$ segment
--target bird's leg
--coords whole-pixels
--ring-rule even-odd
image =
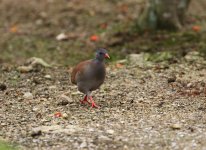
[[[92,108],[98,108],[98,107],[93,100],[92,96],[89,96],[92,106]]]
[[[88,101],[88,97],[89,96],[85,95],[84,99],[79,102],[83,103],[87,102],[89,104],[91,102]]]

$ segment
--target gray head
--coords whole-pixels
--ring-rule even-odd
[[[106,58],[110,58],[106,49],[100,48],[98,49],[97,50],[96,55],[96,59],[100,61],[102,61]]]

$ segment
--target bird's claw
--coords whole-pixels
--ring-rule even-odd
[[[99,106],[98,106],[93,102],[91,107],[94,108],[99,108]]]
[[[87,95],[86,95],[83,100],[80,101],[82,104],[87,102],[89,105],[90,103],[87,98]]]
[[[98,108],[100,107],[96,105],[91,96],[87,97],[86,95],[83,100],[79,101],[83,104],[84,103],[88,103],[90,105],[91,103],[91,107],[94,108]],[[89,97],[90,101],[89,103],[88,99]]]

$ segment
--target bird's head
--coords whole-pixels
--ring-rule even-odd
[[[110,58],[110,56],[108,54],[107,50],[102,48],[98,48],[100,49],[97,49],[96,55],[96,59],[100,60],[101,61],[102,61],[106,58]]]

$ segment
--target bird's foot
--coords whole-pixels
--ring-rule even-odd
[[[90,104],[90,103],[87,98],[87,95],[85,95],[84,99],[79,102],[83,103],[87,103]]]
[[[96,105],[91,96],[89,97],[91,102],[91,107],[94,108],[98,108],[100,107]]]
[[[95,108],[99,108],[99,106],[98,106],[93,102],[92,101],[92,106],[90,107]]]

